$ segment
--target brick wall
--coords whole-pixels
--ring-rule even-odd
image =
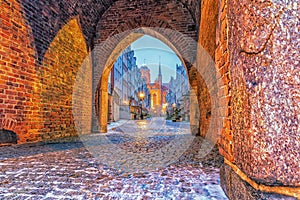
[[[32,31],[33,40],[39,63],[43,58],[48,48],[52,41],[56,36],[58,31],[71,19],[78,18],[78,22],[87,44],[91,48],[93,44],[93,39],[95,32],[96,25],[99,18],[105,11],[113,2],[112,0],[105,1],[105,4],[99,3],[97,1],[73,0],[64,0],[48,1],[42,0],[38,1],[26,0],[21,0],[20,3],[21,10],[23,17],[26,21],[27,26],[31,27]],[[11,0],[4,0],[9,2]]]
[[[82,63],[87,56],[87,49],[84,38],[76,19],[73,19],[63,26],[51,43],[45,54],[42,64],[39,68],[38,72],[40,79],[40,99],[41,103],[40,108],[42,111],[42,122],[44,125],[42,131],[44,140],[59,137],[66,137],[76,134],[76,128],[80,128],[80,130],[84,127],[83,124],[87,123],[86,128],[90,127],[92,123],[88,123],[89,117],[84,117],[87,111],[88,114],[91,109],[91,80],[92,73],[91,66],[89,69],[90,62]],[[76,114],[82,116],[78,118],[77,116],[80,127],[75,127],[73,116],[72,102],[76,103],[75,107],[79,110]],[[73,91],[76,77],[77,79],[77,86],[76,91]],[[89,100],[90,100],[89,104],[84,102]],[[76,92],[76,96],[72,93]]]
[[[0,28],[1,39],[0,44],[0,119],[0,128],[2,128],[16,132],[19,138],[18,142],[20,143],[51,139],[59,137],[63,137],[76,134],[73,117],[72,108],[72,93],[76,75],[82,64],[83,60],[87,55],[87,48],[84,37],[76,19],[70,21],[67,25],[61,26],[61,30],[57,32],[54,38],[52,31],[39,33],[39,28],[34,29],[31,25],[33,21],[28,21],[28,13],[33,10],[33,7],[20,5],[17,1],[10,1],[1,1]],[[89,90],[91,78],[91,73],[89,78],[87,75],[81,82],[86,96],[78,99],[85,99],[87,102],[77,101],[74,106],[80,106],[86,110],[91,109],[91,103]],[[88,119],[82,122],[86,128],[89,123]],[[42,58],[38,49],[42,48],[44,52]],[[76,114],[84,116],[88,114],[87,113]],[[52,8],[48,6],[49,12]],[[43,44],[37,41],[43,41]],[[49,42],[49,45],[43,45]],[[46,13],[42,16],[46,17]],[[38,23],[45,22],[45,20]]]
[[[196,118],[191,120],[191,126],[195,126],[196,127],[192,127],[193,133],[193,134],[200,135],[204,137],[207,135],[211,121],[211,107],[212,109],[211,102],[211,96],[204,79],[201,75],[201,74],[197,69],[196,67],[192,67],[189,71],[189,77],[191,89],[191,93],[192,95],[196,95],[196,98],[192,100],[195,101],[197,108],[195,107],[191,107],[191,111],[190,115],[192,116],[194,115],[198,116]]]
[[[223,124],[222,123],[223,128],[221,131],[220,143],[219,148],[221,154],[229,160],[232,161],[234,160],[233,153],[234,146],[233,145],[233,139],[231,123],[232,118],[231,91],[231,85],[230,66],[228,44],[228,13],[227,0],[219,0],[219,8],[218,23],[216,33],[217,31],[216,38],[217,48],[215,52],[215,62],[219,73],[219,77],[222,82],[222,84],[219,90],[219,96],[221,104],[220,106],[221,108],[220,114],[222,118]],[[222,109],[224,107],[227,109]]]
[[[34,123],[37,119],[38,102],[38,91],[36,91],[36,82],[38,82],[38,77],[36,73],[36,57],[34,47],[32,40],[33,39],[31,30],[27,25],[20,11],[21,9],[20,5],[15,1],[1,1],[0,24],[0,32],[1,36],[0,45],[0,128],[14,131],[19,137],[19,142],[29,142],[35,140],[38,136],[29,130],[41,127]]]
[[[205,0],[201,2],[201,19],[199,29],[198,43],[197,66],[197,72],[196,76],[197,84],[196,82],[197,89],[199,106],[200,116],[200,134],[205,137],[207,133],[213,137],[219,137],[220,128],[216,121],[221,121],[224,119],[217,119],[214,117],[218,117],[219,113],[213,111],[219,106],[217,105],[219,94],[218,96],[216,88],[220,86],[216,84],[217,78],[215,68],[217,67],[211,62],[214,62],[216,46],[216,30],[218,14],[218,2],[213,0]],[[212,113],[214,118],[212,121]],[[215,83],[211,86],[210,83]]]

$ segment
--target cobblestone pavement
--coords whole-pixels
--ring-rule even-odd
[[[167,122],[157,131],[157,124],[152,124],[156,129],[156,133],[146,137],[147,131],[141,126],[148,125],[147,130],[151,129],[150,122],[140,121],[130,122],[123,121],[118,123],[110,124],[108,135],[98,134],[77,138],[72,138],[44,143],[28,145],[18,145],[6,147],[0,147],[0,199],[81,199],[204,199],[227,199],[220,186],[219,169],[222,159],[215,148],[206,156],[202,158],[197,156],[203,139],[199,137],[195,137],[184,150],[183,154],[173,162],[147,170],[127,171],[112,167],[109,163],[113,162],[111,149],[106,146],[120,149],[126,153],[120,157],[130,166],[140,162],[133,161],[129,162],[125,154],[133,155],[141,153],[147,153],[155,152],[167,146],[181,134],[180,142],[185,140],[188,123],[177,123]],[[103,146],[103,151],[97,155],[88,147],[93,145],[96,140],[105,142],[97,143],[99,152]],[[143,137],[137,137],[126,131],[131,130],[135,125],[143,131],[134,130],[138,133],[144,133]]]

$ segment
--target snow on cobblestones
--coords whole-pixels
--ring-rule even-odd
[[[112,159],[109,151],[101,153],[102,160],[98,159],[90,152],[79,138],[57,141],[43,144],[28,146],[20,146],[0,147],[0,199],[49,199],[138,199],[214,199],[223,200],[227,199],[220,186],[219,169],[220,165],[223,161],[215,147],[206,157],[202,158],[196,156],[202,141],[201,137],[195,137],[191,144],[182,155],[176,161],[161,168],[155,168],[149,171],[125,172],[107,165],[106,160]],[[126,123],[127,121],[109,125],[109,133],[105,136],[110,142],[96,143],[104,146],[113,144],[116,147],[126,149],[129,155],[142,152],[153,152],[169,143],[180,134],[182,138],[186,129],[186,124],[168,124],[165,129],[161,129],[161,133],[157,132],[148,137],[144,137],[140,140],[124,134],[124,128],[118,128]],[[101,135],[91,135],[90,139],[93,140],[88,144],[92,145],[95,138],[102,137]],[[129,164],[132,162],[144,164],[143,162],[130,161]],[[129,162],[124,156],[124,162]],[[89,142],[89,136],[85,138]]]

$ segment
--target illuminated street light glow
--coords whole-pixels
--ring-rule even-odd
[[[143,100],[145,98],[145,94],[143,92],[139,92],[139,96],[140,100]]]

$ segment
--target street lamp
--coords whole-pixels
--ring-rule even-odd
[[[140,101],[141,110],[140,117],[142,119],[143,119],[142,108],[142,101],[144,100],[145,96],[144,92],[140,91],[142,92],[139,92],[138,97]]]
[[[143,100],[145,96],[144,92],[139,92],[139,94],[138,95],[140,100],[142,101]]]

